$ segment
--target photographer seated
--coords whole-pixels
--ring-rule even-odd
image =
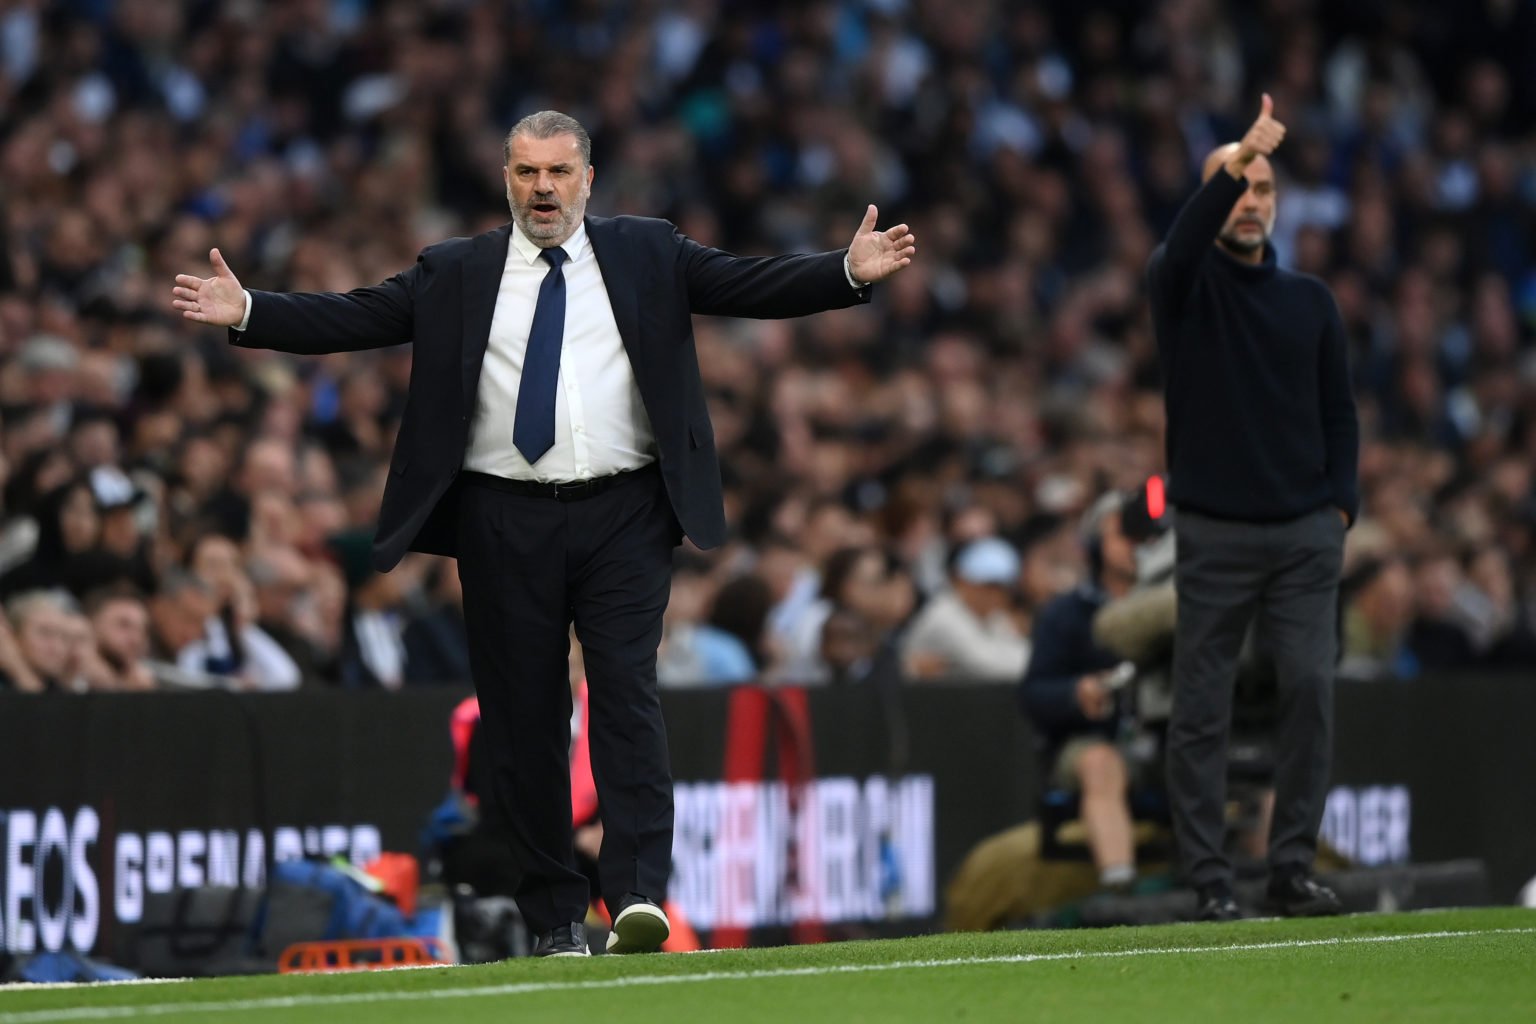
[[[1023,708],[1047,744],[1048,786],[1080,796],[1080,815],[1102,887],[1126,891],[1136,878],[1134,835],[1128,796],[1136,772],[1125,743],[1133,726],[1127,702],[1119,698],[1130,664],[1094,641],[1094,617],[1108,601],[1128,594],[1137,583],[1136,545],[1122,529],[1122,511],[1128,499],[1116,491],[1102,496],[1085,515],[1082,530],[1089,561],[1089,579],[1075,590],[1059,595],[1042,608],[1033,627],[1033,653],[1021,685]]]

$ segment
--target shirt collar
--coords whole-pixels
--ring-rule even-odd
[[[569,262],[581,262],[591,250],[583,218],[578,224],[574,232],[560,247],[565,251]],[[532,266],[540,262],[541,247],[537,245],[525,235],[513,220],[511,243],[512,247],[528,266]]]

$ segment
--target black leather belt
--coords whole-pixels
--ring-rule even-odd
[[[560,483],[516,480],[467,470],[460,475],[466,484],[479,486],[523,497],[541,498],[565,502],[586,500],[629,481],[654,474],[657,470],[656,463],[651,463],[642,467],[592,479]]]

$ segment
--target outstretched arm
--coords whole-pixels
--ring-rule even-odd
[[[739,257],[680,237],[681,258],[693,313],[760,318],[788,318],[852,305],[868,300],[868,286],[891,276],[909,264],[916,252],[914,237],[905,223],[883,231],[875,231],[876,207],[870,206],[847,251],[757,258]]]
[[[208,278],[177,275],[172,306],[193,322],[231,328],[230,341],[239,346],[311,354],[386,347],[411,341],[415,283],[420,264],[377,285],[340,293],[294,293],[246,292],[216,247],[209,253],[214,275]]]

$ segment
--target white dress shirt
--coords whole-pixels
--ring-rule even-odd
[[[584,224],[561,246],[569,257],[563,268],[566,286],[565,325],[556,398],[554,445],[531,467],[513,444],[514,418],[527,342],[540,287],[550,267],[540,256],[541,251],[514,223],[481,371],[464,468],[505,478],[557,482],[587,479],[637,468],[655,460],[654,434],[615,321],[608,294]]]
[[[369,610],[356,613],[353,617],[353,625],[358,644],[359,655],[363,663],[384,689],[397,690],[403,685],[407,654],[403,638],[403,624],[399,615],[392,612]]]

